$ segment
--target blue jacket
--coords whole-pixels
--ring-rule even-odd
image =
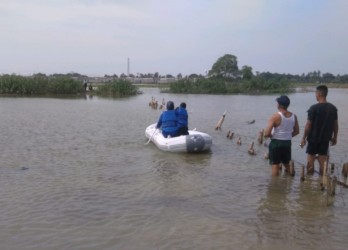
[[[188,127],[188,114],[186,109],[181,107],[179,107],[175,109],[175,112],[177,116],[178,120],[178,128],[183,127]]]
[[[169,134],[172,138],[173,137],[177,136],[178,128],[178,120],[174,110],[167,110],[162,113],[157,124],[156,128],[162,128],[162,132],[163,136],[167,137]]]

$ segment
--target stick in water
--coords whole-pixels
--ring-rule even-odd
[[[226,111],[225,111],[219,120],[215,128],[215,130],[221,130],[221,127],[224,120],[225,119]]]

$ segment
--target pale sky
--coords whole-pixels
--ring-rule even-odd
[[[203,74],[212,67],[218,58],[226,54],[231,54],[237,56],[239,69],[246,65],[251,66],[253,71],[279,73],[301,74],[319,70],[323,73],[348,74],[348,0],[343,0],[0,0],[0,74],[12,74],[29,75],[40,72],[46,74],[75,72],[92,76],[127,73],[127,61],[130,57],[130,73],[153,73],[157,72],[161,75],[171,74],[175,76],[180,73],[185,76],[192,73]]]

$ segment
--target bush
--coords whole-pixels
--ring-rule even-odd
[[[101,95],[107,96],[111,96],[122,97],[132,95],[136,95],[138,90],[132,83],[126,80],[121,79],[117,79],[110,83],[107,83],[98,87],[97,93]]]
[[[75,94],[79,93],[83,91],[82,84],[78,81],[71,78],[65,77],[59,77],[33,76],[27,77],[15,75],[2,75],[0,78],[0,93],[3,94],[28,95],[34,95],[57,94]]]
[[[246,94],[277,93],[282,93],[291,92],[291,86],[289,81],[284,79],[266,79],[263,77],[254,77],[250,79],[237,80],[226,82],[226,79],[221,78],[212,78],[186,79],[180,80],[176,82],[170,84],[169,92],[175,93],[210,94],[227,94],[242,93]]]

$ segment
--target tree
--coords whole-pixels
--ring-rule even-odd
[[[225,55],[219,58],[214,64],[209,72],[208,76],[215,76],[225,78],[231,78],[235,79],[235,78],[239,77],[239,73],[238,66],[237,57],[233,55],[229,54],[225,54]]]
[[[252,67],[246,65],[244,66],[243,66],[241,70],[242,78],[245,79],[249,80],[253,77],[252,68]]]
[[[334,81],[335,80],[335,76],[333,74],[329,73],[324,73],[322,76],[322,81],[326,83],[329,83]]]
[[[197,74],[193,73],[189,75],[189,78],[198,78],[199,76]]]

